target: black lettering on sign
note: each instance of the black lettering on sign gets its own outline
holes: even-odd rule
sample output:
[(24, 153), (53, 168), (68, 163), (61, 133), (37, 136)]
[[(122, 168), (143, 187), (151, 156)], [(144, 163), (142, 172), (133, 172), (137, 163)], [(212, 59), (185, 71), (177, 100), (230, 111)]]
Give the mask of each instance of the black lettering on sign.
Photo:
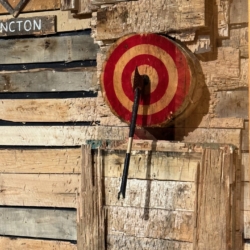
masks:
[(55, 27), (55, 16), (40, 16), (42, 17), (37, 16), (39, 17), (27, 18), (16, 18), (5, 20), (1, 20), (0, 18), (0, 36), (9, 36), (26, 35), (30, 35), (34, 34), (35, 35), (52, 34), (56, 32)]

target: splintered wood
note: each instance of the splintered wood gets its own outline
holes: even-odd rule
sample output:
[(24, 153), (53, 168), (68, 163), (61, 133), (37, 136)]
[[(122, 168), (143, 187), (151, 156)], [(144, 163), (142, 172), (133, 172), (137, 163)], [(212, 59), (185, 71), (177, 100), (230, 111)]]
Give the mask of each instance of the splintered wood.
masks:
[(103, 206), (103, 190), (102, 175), (103, 171), (102, 168), (102, 164), (100, 155), (100, 151), (98, 151), (97, 163), (94, 163), (91, 153), (91, 146), (82, 146), (82, 165), (80, 197), (78, 212), (78, 221), (77, 242), (78, 250), (105, 250), (105, 228), (104, 224), (105, 216)]

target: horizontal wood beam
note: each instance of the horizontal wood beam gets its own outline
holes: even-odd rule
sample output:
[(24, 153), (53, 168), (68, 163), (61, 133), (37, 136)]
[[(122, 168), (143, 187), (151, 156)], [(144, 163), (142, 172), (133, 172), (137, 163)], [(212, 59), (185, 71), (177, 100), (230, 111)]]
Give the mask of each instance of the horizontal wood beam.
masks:
[(6, 207), (0, 207), (0, 220), (1, 218), (0, 233), (2, 235), (17, 236), (21, 237), (38, 238), (43, 238), (69, 240), (77, 240), (76, 235), (76, 211), (65, 210), (47, 209), (16, 208)]
[(2, 56), (1, 64), (12, 64), (33, 63), (56, 62), (66, 62), (82, 60), (95, 60), (96, 58), (98, 46), (94, 42), (92, 38), (88, 35), (83, 34), (81, 35), (66, 36), (52, 37), (47, 37), (15, 39), (0, 40), (0, 53)]
[(75, 174), (80, 173), (81, 157), (81, 150), (78, 148), (70, 149), (72, 148), (66, 148), (62, 149), (12, 149), (0, 150), (0, 173), (25, 174), (64, 174), (68, 173)]
[(37, 92), (72, 91), (94, 91), (98, 90), (97, 81), (96, 67), (86, 67), (88, 68), (63, 69), (62, 71), (51, 68), (52, 69), (42, 69), (40, 68), (32, 70), (24, 71), (15, 71), (9, 72), (5, 71), (0, 73), (0, 92)]
[(73, 174), (51, 174), (53, 175), (45, 174), (0, 174), (0, 206), (24, 206), (47, 207), (63, 207), (76, 208), (78, 203), (77, 198), (79, 191), (79, 175)]
[(0, 245), (2, 246), (6, 246), (7, 248), (6, 250), (16, 249), (35, 250), (42, 250), (40, 249), (48, 250), (52, 250), (50, 249), (57, 250), (77, 250), (77, 246), (74, 244), (68, 242), (60, 241), (40, 240), (34, 239), (14, 238), (4, 237), (0, 237)]

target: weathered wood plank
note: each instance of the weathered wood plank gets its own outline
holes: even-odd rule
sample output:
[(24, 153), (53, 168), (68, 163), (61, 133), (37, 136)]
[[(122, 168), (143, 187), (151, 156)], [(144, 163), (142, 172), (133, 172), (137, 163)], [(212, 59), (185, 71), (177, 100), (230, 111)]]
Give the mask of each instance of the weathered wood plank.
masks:
[(113, 235), (120, 235), (124, 234), (127, 236), (133, 236), (149, 238), (162, 239), (177, 240), (181, 241), (192, 242), (193, 238), (193, 229), (194, 217), (193, 212), (171, 211), (156, 209), (147, 209), (127, 207), (108, 207), (107, 212), (107, 233)]
[(153, 208), (170, 210), (193, 211), (195, 207), (196, 191), (196, 187), (195, 183), (190, 182), (162, 181), (155, 181), (137, 180), (132, 179), (128, 180), (126, 191), (126, 199), (122, 200), (118, 200), (117, 197), (119, 190), (121, 180), (117, 178), (105, 178), (105, 205), (108, 206), (136, 207), (140, 208), (151, 209)]
[(250, 239), (250, 211), (242, 211), (244, 215), (244, 220), (243, 218), (244, 224), (244, 239)]
[(76, 212), (68, 210), (42, 209), (18, 208), (4, 207), (0, 207), (0, 220), (1, 218), (0, 233), (1, 235), (5, 235), (25, 237), (45, 238), (54, 239), (73, 240), (77, 240), (76, 233)]
[(17, 145), (37, 146), (79, 146), (83, 144), (86, 144), (86, 140), (124, 140), (128, 135), (128, 128), (107, 127), (95, 126), (0, 126), (0, 145), (12, 145), (19, 146)]
[(0, 245), (5, 247), (5, 250), (12, 250), (16, 249), (23, 250), (50, 250), (77, 250), (77, 246), (74, 244), (68, 242), (60, 241), (59, 241), (39, 240), (35, 239), (13, 238), (3, 237), (0, 237)]
[(29, 99), (13, 100), (9, 99), (0, 101), (0, 119), (3, 120), (17, 122), (65, 122), (88, 121), (95, 121), (99, 118), (96, 118), (97, 115), (95, 111), (96, 109), (96, 98), (70, 98), (66, 99)]
[[(201, 158), (201, 154), (196, 156), (191, 153), (186, 155), (186, 157), (181, 155), (183, 153), (174, 153), (175, 149), (172, 148), (173, 153), (154, 152), (154, 153), (146, 151), (144, 152), (132, 151), (130, 162), (130, 166), (128, 178), (142, 179), (161, 180), (189, 181), (195, 181), (196, 176), (196, 172), (199, 164), (199, 155)], [(126, 150), (117, 152), (112, 151), (106, 153), (104, 158), (105, 172), (105, 177), (113, 177), (120, 178), (122, 174), (125, 154)], [(135, 143), (133, 146), (136, 147)]]
[(21, 18), (15, 19), (17, 18), (7, 19), (0, 19), (0, 37), (10, 36), (29, 35), (40, 35), (53, 34), (56, 32), (55, 27), (55, 16), (36, 16), (38, 17), (26, 18)]
[(110, 4), (114, 4), (120, 2), (125, 2), (130, 0), (90, 0), (91, 2), (91, 4), (98, 5)]
[(218, 34), (220, 38), (224, 38), (229, 36), (229, 16), (230, 6), (230, 2), (229, 0), (225, 0), (221, 1), (222, 0), (216, 0), (217, 7), (218, 11), (218, 15), (217, 19), (218, 25)]
[(239, 48), (240, 50), (240, 56), (246, 58), (248, 58), (248, 27), (247, 27), (243, 25), (241, 26), (232, 27), (230, 30), (230, 38), (226, 40), (222, 40), (222, 45), (225, 46), (236, 48)]
[(174, 135), (174, 140), (180, 140), (189, 143), (202, 143), (200, 144), (207, 143), (227, 144), (229, 143), (237, 147), (238, 148), (240, 148), (241, 144), (241, 129), (219, 129), (209, 128), (211, 129), (199, 128), (195, 130), (194, 130), (190, 128), (177, 128), (175, 129), (170, 129), (169, 128), (168, 133)]
[(2, 71), (0, 74), (0, 92), (40, 92), (63, 91), (94, 91), (98, 90), (97, 82), (96, 67), (86, 67), (88, 68), (76, 69), (70, 69), (62, 71), (58, 71), (51, 69), (45, 69), (33, 70), (18, 72), (17, 71), (13, 72)]
[(98, 152), (96, 156), (95, 155), (96, 164), (94, 164), (90, 145), (86, 146), (82, 146), (82, 169), (80, 189), (79, 205), (78, 209), (77, 242), (78, 250), (92, 250), (96, 249), (105, 250), (105, 230), (106, 227), (105, 222), (105, 212), (103, 206), (103, 201), (104, 193), (102, 173), (103, 173), (103, 166), (100, 155), (100, 149)]
[(246, 211), (250, 211), (250, 182), (242, 182), (242, 190), (243, 190), (245, 191), (241, 193), (241, 206), (242, 210)]
[(241, 164), (242, 162), (241, 167), (242, 167), (241, 170), (241, 180), (244, 181), (250, 181), (250, 175), (249, 160), (249, 154), (248, 152), (246, 153), (242, 153), (241, 156), (242, 160)]
[[(22, 12), (31, 12), (35, 11), (52, 10), (59, 9), (60, 7), (60, 0), (53, 0), (49, 1), (39, 0), (29, 0), (28, 2), (23, 9)], [(17, 5), (17, 1), (15, 0), (8, 0), (9, 3), (12, 8), (15, 8)], [(4, 14), (9, 12), (1, 5), (0, 6), (0, 14)]]
[(217, 102), (215, 108), (215, 113), (216, 113), (218, 117), (231, 117), (248, 119), (248, 103), (249, 105), (248, 96), (248, 89), (240, 89), (242, 90), (224, 91), (217, 92)]
[(232, 163), (230, 162), (231, 156), (230, 152), (223, 152), (223, 150), (213, 149), (207, 149), (204, 150), (202, 163), (198, 183), (197, 212), (195, 240), (194, 249), (214, 249), (228, 250), (228, 245), (232, 244), (232, 240), (230, 233), (232, 229), (230, 224), (231, 218), (230, 204), (231, 200), (230, 193), (230, 182), (229, 177), (232, 170), (230, 168)]
[[(75, 19), (71, 13), (67, 11), (56, 10), (54, 11), (49, 11), (50, 15), (55, 15), (57, 20), (56, 24), (56, 28), (57, 32), (73, 31), (77, 30), (81, 30), (90, 29), (90, 18), (85, 18), (80, 20), (76, 18)], [(28, 13), (22, 13), (18, 16), (21, 18), (29, 18), (39, 16), (47, 16), (49, 12), (32, 12)], [(1, 15), (0, 17), (4, 19), (8, 19), (13, 17), (10, 15)]]
[(74, 10), (78, 7), (76, 6), (77, 4), (76, 0), (61, 0), (61, 10), (64, 11), (70, 10)]
[(248, 0), (233, 0), (231, 1), (230, 12), (230, 22), (231, 24), (240, 23), (247, 23), (248, 21)]
[(92, 12), (97, 10), (98, 8), (96, 6), (92, 5), (91, 0), (79, 0), (78, 5), (77, 15), (92, 13)]
[(78, 148), (73, 149), (69, 148), (67, 149), (19, 149), (12, 149), (0, 150), (0, 173), (26, 174), (35, 174), (56, 173), (60, 174), (65, 173), (80, 173), (81, 157), (81, 150)]
[(119, 250), (136, 249), (150, 250), (154, 249), (161, 250), (161, 249), (176, 250), (193, 250), (193, 243), (183, 242), (170, 240), (156, 239), (139, 237), (135, 237), (122, 235), (108, 235), (107, 238), (108, 248), (106, 249), (110, 250), (114, 250), (121, 249)]
[[(97, 12), (96, 39), (98, 40), (115, 39), (131, 33), (146, 32), (158, 33), (203, 27), (206, 25), (205, 20), (205, 1), (201, 0), (181, 1), (175, 1), (169, 4), (169, 2), (157, 0), (149, 0), (147, 1), (129, 2), (123, 3), (119, 3), (106, 9), (102, 9)], [(146, 23), (145, 20), (149, 20)]]
[(79, 192), (79, 175), (65, 174), (51, 174), (53, 175), (45, 174), (0, 174), (0, 205), (3, 206), (7, 205), (10, 206), (35, 206), (58, 207), (66, 207), (75, 208), (77, 205), (77, 195)]
[(31, 63), (52, 62), (61, 61), (59, 62), (65, 61), (67, 62), (81, 60), (95, 60), (98, 46), (94, 43), (92, 38), (88, 35), (76, 35), (72, 36), (51, 37), (41, 38), (35, 38), (16, 39), (0, 40), (1, 63), (4, 64)]

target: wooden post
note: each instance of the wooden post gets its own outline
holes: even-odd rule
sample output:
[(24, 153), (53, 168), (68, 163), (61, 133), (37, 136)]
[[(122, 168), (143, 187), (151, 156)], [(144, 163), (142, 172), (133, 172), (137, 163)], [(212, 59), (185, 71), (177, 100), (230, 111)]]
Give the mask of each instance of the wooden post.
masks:
[(105, 233), (104, 222), (103, 197), (102, 186), (103, 188), (102, 179), (102, 164), (100, 158), (100, 151), (98, 151), (97, 161), (94, 165), (91, 153), (91, 146), (82, 146), (82, 164), (80, 200), (79, 205), (78, 214), (77, 250), (105, 250)]

